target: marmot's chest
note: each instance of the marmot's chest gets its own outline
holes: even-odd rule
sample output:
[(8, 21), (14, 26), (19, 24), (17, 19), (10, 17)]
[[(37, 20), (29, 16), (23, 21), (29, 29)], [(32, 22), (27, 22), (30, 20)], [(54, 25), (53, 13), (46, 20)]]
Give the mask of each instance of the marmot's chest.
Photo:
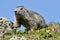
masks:
[(19, 19), (18, 20), (18, 24), (22, 24), (23, 25), (28, 24), (28, 20), (26, 20), (21, 18)]

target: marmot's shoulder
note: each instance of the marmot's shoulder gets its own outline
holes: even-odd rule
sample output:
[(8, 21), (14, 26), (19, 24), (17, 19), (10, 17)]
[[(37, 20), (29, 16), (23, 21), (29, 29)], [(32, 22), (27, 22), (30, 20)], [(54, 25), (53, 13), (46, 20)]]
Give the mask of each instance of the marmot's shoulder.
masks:
[(40, 14), (34, 11), (30, 10), (29, 11), (28, 13), (31, 15), (35, 15), (42, 18), (44, 17)]

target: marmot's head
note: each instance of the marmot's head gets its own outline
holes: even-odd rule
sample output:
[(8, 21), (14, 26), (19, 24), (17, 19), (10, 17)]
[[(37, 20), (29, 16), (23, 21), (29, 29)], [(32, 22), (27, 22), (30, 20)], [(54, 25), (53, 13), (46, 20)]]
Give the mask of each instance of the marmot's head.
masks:
[(23, 17), (27, 15), (28, 13), (27, 14), (27, 9), (23, 6), (17, 6), (14, 11), (15, 13), (15, 15), (22, 16)]

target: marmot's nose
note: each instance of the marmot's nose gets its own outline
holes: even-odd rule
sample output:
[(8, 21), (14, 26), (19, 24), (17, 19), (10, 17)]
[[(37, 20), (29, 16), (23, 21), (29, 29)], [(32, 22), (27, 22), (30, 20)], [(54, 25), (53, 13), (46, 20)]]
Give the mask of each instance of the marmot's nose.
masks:
[(13, 11), (16, 13), (18, 11)]

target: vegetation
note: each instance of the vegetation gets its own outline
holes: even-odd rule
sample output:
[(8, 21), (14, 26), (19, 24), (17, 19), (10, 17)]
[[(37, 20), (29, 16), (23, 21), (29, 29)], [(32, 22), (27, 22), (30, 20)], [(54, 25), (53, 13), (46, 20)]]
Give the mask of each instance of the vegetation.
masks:
[[(57, 22), (57, 26), (54, 24), (52, 24), (48, 27), (40, 29), (35, 30), (31, 29), (28, 34), (24, 32), (26, 31), (24, 30), (18, 30), (17, 28), (15, 36), (16, 34), (18, 37), (23, 36), (27, 38), (27, 40), (60, 40), (60, 24), (58, 23)], [(4, 40), (8, 40), (9, 39), (13, 36), (13, 32), (10, 31), (8, 36), (11, 36), (9, 37), (5, 37)]]

